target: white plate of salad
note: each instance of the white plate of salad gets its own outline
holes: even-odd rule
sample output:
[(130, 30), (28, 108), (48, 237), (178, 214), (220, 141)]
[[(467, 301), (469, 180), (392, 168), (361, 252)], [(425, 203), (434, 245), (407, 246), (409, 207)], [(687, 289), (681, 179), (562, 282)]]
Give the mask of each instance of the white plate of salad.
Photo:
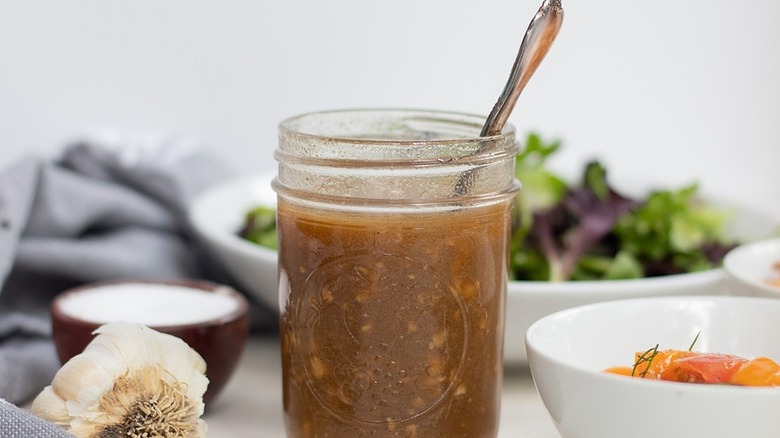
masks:
[[(525, 365), (527, 361), (524, 338), (526, 330), (534, 321), (553, 312), (583, 304), (627, 298), (673, 295), (718, 295), (727, 293), (725, 275), (720, 264), (725, 253), (736, 244), (768, 237), (777, 231), (777, 222), (727, 200), (702, 197), (696, 183), (681, 187), (665, 188), (661, 182), (646, 184), (640, 182), (612, 183), (602, 165), (596, 161), (583, 164), (582, 174), (569, 178), (561, 177), (550, 170), (546, 160), (560, 149), (560, 141), (545, 142), (538, 135), (530, 134), (523, 143), (523, 152), (517, 156), (516, 173), (524, 188), (518, 196), (510, 260), (504, 361), (509, 365)], [(195, 229), (219, 261), (235, 279), (239, 286), (272, 309), (279, 309), (276, 273), (275, 195), (270, 186), (273, 173), (240, 177), (217, 185), (205, 191), (190, 206), (189, 215)]]

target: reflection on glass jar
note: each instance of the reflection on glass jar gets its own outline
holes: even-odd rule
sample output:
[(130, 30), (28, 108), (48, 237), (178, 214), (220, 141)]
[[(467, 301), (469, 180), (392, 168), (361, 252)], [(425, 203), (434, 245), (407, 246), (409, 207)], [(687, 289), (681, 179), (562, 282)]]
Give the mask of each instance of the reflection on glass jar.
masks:
[(515, 136), (510, 126), (502, 135), (479, 139), (482, 118), (458, 114), (415, 111), (374, 110), (316, 113), (289, 119), (280, 124), (279, 174), (274, 186), (279, 196), (278, 207), (282, 355), (285, 415), (288, 437), (496, 437), (498, 424), (510, 207), (518, 187), (514, 177)]

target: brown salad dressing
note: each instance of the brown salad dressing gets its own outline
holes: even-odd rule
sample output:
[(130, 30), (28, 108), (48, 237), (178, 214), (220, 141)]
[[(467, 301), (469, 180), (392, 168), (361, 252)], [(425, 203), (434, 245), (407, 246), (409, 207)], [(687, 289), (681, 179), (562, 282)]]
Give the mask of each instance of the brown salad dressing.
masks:
[(497, 433), (499, 411), (507, 256), (508, 239), (510, 198), (494, 203), (424, 213), (356, 211), (303, 207), (281, 197), (278, 206), (280, 281), (282, 312), (280, 325), (286, 426), (288, 437), (402, 437), (493, 438)]

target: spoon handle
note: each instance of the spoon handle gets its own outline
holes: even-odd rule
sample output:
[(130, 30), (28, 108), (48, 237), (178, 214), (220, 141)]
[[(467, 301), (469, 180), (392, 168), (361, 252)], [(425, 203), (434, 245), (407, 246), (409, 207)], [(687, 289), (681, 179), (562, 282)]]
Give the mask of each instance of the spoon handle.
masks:
[(508, 81), (498, 100), (494, 106), (482, 129), (481, 136), (489, 136), (499, 134), (506, 123), (513, 109), (520, 94), (548, 52), (561, 27), (563, 19), (563, 11), (561, 0), (545, 0), (531, 21), (525, 34), (515, 61)]

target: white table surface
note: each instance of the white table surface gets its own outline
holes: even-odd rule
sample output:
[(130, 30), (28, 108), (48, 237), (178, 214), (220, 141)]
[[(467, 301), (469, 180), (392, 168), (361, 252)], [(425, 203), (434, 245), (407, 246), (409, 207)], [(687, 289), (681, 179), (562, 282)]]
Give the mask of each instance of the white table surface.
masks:
[[(281, 366), (278, 340), (274, 337), (252, 337), (249, 341), (236, 373), (220, 395), (208, 408), (204, 417), (209, 427), (208, 438), (284, 438), (282, 410)], [(525, 368), (509, 368), (505, 371), (499, 437), (558, 438), (558, 434), (534, 387), (529, 371)]]

